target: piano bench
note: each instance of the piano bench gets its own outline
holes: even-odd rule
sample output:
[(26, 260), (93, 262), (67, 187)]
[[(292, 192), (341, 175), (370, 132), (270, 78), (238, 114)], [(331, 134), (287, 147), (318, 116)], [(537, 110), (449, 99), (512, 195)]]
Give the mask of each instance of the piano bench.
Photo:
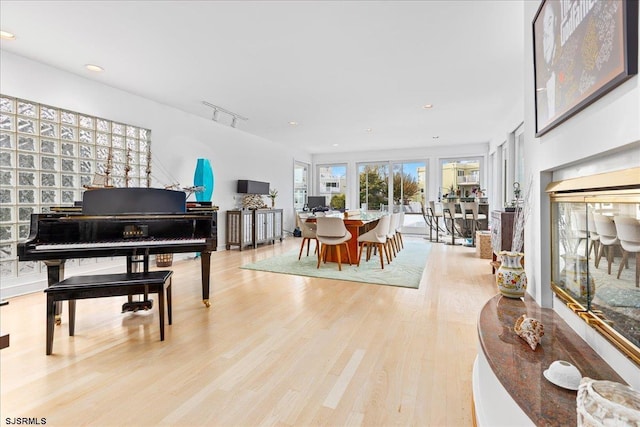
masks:
[(43, 291), (47, 294), (47, 306), (46, 355), (52, 354), (56, 306), (57, 302), (69, 301), (69, 336), (73, 336), (75, 331), (75, 300), (116, 296), (127, 296), (154, 293), (158, 294), (158, 307), (160, 327), (160, 340), (164, 341), (164, 319), (165, 291), (167, 302), (168, 325), (172, 325), (171, 286), (171, 277), (174, 271), (166, 270), (145, 272), (112, 274), (77, 276), (71, 277), (50, 286)]

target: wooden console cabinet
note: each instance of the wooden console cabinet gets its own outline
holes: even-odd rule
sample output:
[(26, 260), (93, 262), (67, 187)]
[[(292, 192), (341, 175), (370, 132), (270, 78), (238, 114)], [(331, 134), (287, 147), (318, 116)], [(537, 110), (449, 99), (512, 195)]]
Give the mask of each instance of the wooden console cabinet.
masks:
[(515, 212), (509, 212), (494, 210), (491, 214), (491, 227), (493, 250), (497, 255), (501, 250), (510, 251), (511, 249)]
[(249, 246), (256, 248), (258, 244), (267, 243), (275, 243), (276, 239), (283, 241), (283, 209), (258, 209), (256, 210), (235, 210), (227, 211), (226, 220), (226, 249), (228, 250), (233, 246), (238, 246), (239, 250)]

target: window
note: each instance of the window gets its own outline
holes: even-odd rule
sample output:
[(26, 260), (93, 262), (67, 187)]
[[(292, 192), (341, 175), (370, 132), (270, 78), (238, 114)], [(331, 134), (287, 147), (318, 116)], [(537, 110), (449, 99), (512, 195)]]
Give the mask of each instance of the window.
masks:
[(426, 166), (425, 162), (403, 162), (403, 163), (393, 163), (393, 198), (396, 205), (402, 206), (402, 210), (406, 213), (411, 213), (422, 214), (421, 205), (426, 202)]
[[(107, 171), (114, 187), (143, 186), (150, 175), (150, 152), (151, 134), (149, 130), (8, 96), (0, 95), (0, 278), (12, 278), (40, 272), (40, 262), (17, 262), (17, 242), (29, 237), (31, 213), (46, 212), (51, 206), (71, 204), (82, 197), (84, 186), (93, 184), (97, 177), (104, 176)], [(86, 260), (76, 260), (80, 263), (90, 262)]]
[(302, 210), (307, 200), (309, 180), (309, 168), (308, 164), (296, 161), (294, 165), (294, 198), (293, 196), (295, 210)]
[(389, 163), (364, 163), (358, 165), (359, 183), (359, 202), (362, 209), (371, 210), (385, 210), (389, 203)]
[(481, 197), (486, 190), (482, 185), (481, 180), (481, 159), (475, 158), (464, 158), (462, 159), (446, 159), (441, 161), (442, 182), (442, 194), (444, 198), (472, 197)]
[(515, 170), (515, 181), (519, 182), (523, 186), (526, 184), (525, 179), (525, 166), (524, 143), (524, 132), (523, 125), (520, 125), (515, 132)]
[(317, 165), (317, 171), (318, 177), (317, 181), (318, 195), (325, 196), (330, 206), (335, 209), (344, 209), (346, 206), (346, 198), (347, 166), (343, 164), (337, 164), (333, 165)]

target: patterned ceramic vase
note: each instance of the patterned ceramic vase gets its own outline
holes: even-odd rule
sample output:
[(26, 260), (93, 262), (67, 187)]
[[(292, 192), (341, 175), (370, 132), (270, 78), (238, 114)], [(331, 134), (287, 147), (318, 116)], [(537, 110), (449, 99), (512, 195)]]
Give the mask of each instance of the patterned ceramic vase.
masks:
[(522, 265), (521, 261), (524, 254), (520, 252), (501, 251), (499, 254), (501, 258), (501, 264), (496, 273), (496, 281), (498, 289), (502, 295), (511, 298), (519, 298), (524, 296), (526, 291), (527, 283), (526, 273)]

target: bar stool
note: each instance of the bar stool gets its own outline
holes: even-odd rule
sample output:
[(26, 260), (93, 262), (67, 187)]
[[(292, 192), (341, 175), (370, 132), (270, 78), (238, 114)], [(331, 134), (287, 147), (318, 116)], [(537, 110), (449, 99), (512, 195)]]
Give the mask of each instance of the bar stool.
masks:
[[(429, 229), (429, 241), (433, 241), (433, 234), (435, 218), (432, 209), (429, 207), (425, 207), (425, 205), (421, 203), (421, 209), (422, 215), (426, 225)], [(437, 230), (436, 232), (436, 240), (437, 238)]]
[[(456, 212), (456, 202), (443, 202), (443, 215), (446, 227), (451, 236), (451, 243), (446, 244), (456, 245), (455, 240), (456, 234), (461, 237), (461, 234), (456, 225), (456, 221), (463, 219), (463, 215)], [(449, 220), (449, 224), (447, 226), (447, 220)]]
[(472, 242), (472, 246), (475, 247), (476, 231), (479, 228), (480, 220), (486, 220), (486, 214), (479, 214), (479, 203), (476, 201), (473, 202), (461, 202), (460, 204), (463, 218), (467, 225), (467, 230), (469, 227), (469, 223), (471, 226)]
[(435, 220), (434, 225), (434, 229), (436, 233), (436, 243), (439, 243), (439, 236), (440, 232), (445, 232), (440, 226), (440, 218), (443, 218), (443, 208), (441, 202), (429, 201), (429, 209), (431, 210), (434, 220)]

